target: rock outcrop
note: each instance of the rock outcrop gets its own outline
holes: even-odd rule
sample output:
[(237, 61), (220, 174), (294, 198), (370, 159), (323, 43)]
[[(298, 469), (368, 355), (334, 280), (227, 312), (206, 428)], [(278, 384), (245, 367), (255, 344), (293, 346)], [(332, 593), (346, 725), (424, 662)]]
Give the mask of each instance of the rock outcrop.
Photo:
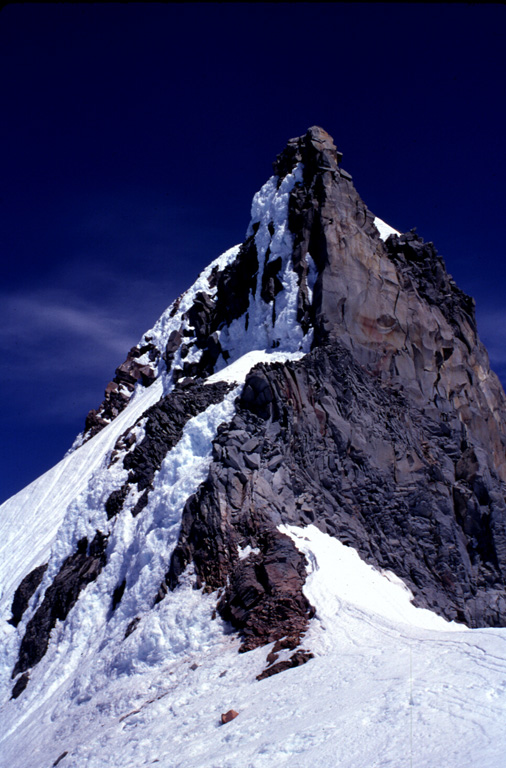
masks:
[(13, 678), (38, 663), (47, 651), (51, 631), (58, 620), (64, 620), (77, 600), (82, 589), (97, 578), (105, 564), (107, 538), (98, 530), (90, 544), (85, 537), (78, 544), (76, 552), (66, 559), (52, 583), (47, 589), (41, 603), (27, 624), (25, 633), (20, 646), (17, 662), (12, 673)]
[(28, 605), (31, 598), (40, 584), (47, 568), (47, 564), (43, 564), (32, 571), (22, 580), (14, 595), (11, 608), (12, 615), (9, 621), (15, 628), (19, 623)]
[(155, 371), (160, 355), (155, 346), (149, 341), (142, 345), (131, 348), (125, 361), (116, 369), (114, 378), (106, 387), (103, 401), (98, 408), (90, 410), (86, 418), (82, 441), (85, 442), (99, 432), (119, 414), (123, 411), (129, 401), (137, 383), (147, 387), (151, 385), (156, 378)]

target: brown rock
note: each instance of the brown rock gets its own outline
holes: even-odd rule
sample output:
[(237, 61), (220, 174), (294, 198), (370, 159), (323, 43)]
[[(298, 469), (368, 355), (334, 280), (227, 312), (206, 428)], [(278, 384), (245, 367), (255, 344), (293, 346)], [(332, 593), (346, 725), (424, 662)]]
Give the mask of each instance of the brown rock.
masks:
[(228, 711), (228, 712), (221, 715), (221, 720), (222, 724), (225, 724), (229, 722), (237, 717), (239, 713), (232, 709)]

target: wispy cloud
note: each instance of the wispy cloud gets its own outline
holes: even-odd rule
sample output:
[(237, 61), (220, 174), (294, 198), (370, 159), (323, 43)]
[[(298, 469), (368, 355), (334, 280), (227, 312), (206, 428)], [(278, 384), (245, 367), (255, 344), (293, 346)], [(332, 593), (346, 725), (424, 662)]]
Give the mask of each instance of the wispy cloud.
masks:
[[(114, 361), (115, 356), (124, 355), (135, 339), (135, 321), (126, 315), (117, 315), (93, 303), (86, 303), (63, 292), (49, 294), (11, 295), (0, 297), (2, 302), (0, 334), (0, 345), (3, 351), (4, 365), (27, 367), (32, 366), (39, 374), (45, 370), (61, 370), (75, 366), (80, 361), (81, 365), (93, 368), (101, 367), (104, 360)], [(91, 353), (86, 361), (82, 359), (84, 353)]]
[[(11, 290), (7, 281), (0, 290), (0, 348), (2, 364), (0, 397), (21, 430), (23, 424), (68, 423), (79, 416), (80, 424), (89, 409), (100, 403), (106, 385), (129, 350), (154, 323), (171, 301), (191, 284), (201, 269), (231, 243), (227, 242), (220, 248), (220, 235), (213, 222), (195, 228), (195, 211), (192, 205), (183, 206), (159, 192), (148, 194), (142, 204), (138, 192), (126, 189), (71, 203), (62, 220), (61, 238), (54, 241), (42, 240)], [(39, 261), (47, 261), (47, 269), (42, 273)], [(13, 429), (4, 418), (2, 429)]]
[[(13, 402), (23, 402), (22, 417), (42, 422), (46, 419), (67, 421), (79, 411), (83, 419), (89, 409), (98, 405), (106, 385), (129, 350), (149, 327), (156, 317), (145, 318), (147, 307), (137, 307), (128, 292), (123, 302), (104, 296), (100, 304), (99, 297), (87, 300), (67, 289), (46, 289), (24, 293), (0, 293), (0, 342), (3, 384), (11, 392)], [(160, 299), (158, 287), (145, 285), (142, 290), (151, 291)]]
[(127, 344), (129, 337), (128, 318), (115, 316), (93, 303), (86, 304), (83, 300), (61, 292), (56, 294), (11, 295), (0, 297), (2, 304), (3, 325), (0, 329), (0, 342), (5, 349), (17, 345), (37, 346), (43, 340), (62, 338), (93, 342), (102, 350), (117, 352)]

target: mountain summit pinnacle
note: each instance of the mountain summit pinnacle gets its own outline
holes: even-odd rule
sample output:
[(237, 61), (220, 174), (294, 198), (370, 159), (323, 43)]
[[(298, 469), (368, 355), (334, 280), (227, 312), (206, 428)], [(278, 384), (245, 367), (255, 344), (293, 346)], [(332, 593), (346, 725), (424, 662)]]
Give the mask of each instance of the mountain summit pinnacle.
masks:
[[(374, 216), (358, 194), (330, 135), (316, 125), (290, 141), (274, 162), (274, 173), (254, 198), (246, 240), (215, 260), (130, 351), (106, 389), (104, 403), (88, 414), (84, 431), (63, 463), (1, 507), (11, 551), (18, 552), (5, 575), (4, 599), (12, 610), (5, 648), (8, 697), (33, 696), (53, 677), (69, 675), (80, 691), (78, 666), (85, 655), (88, 679), (98, 686), (116, 669), (138, 670), (175, 655), (180, 622), (188, 627), (205, 605), (239, 637), (242, 652), (273, 643), (258, 680), (306, 663), (314, 655), (306, 640), (317, 608), (306, 593), (308, 568), (312, 568), (303, 532), (310, 529), (355, 549), (366, 563), (394, 573), (411, 591), (416, 605), (469, 626), (506, 626), (506, 398), (477, 334), (473, 301), (454, 284), (434, 246), (412, 231), (402, 235)], [(69, 651), (65, 663), (58, 647)]]
[(276, 160), (273, 164), (274, 171), (280, 178), (291, 172), (298, 163), (304, 163), (305, 176), (307, 179), (319, 171), (339, 172), (338, 167), (343, 155), (337, 151), (333, 139), (325, 130), (318, 126), (312, 126), (304, 136), (294, 138), (289, 141), (285, 149), (278, 155)]

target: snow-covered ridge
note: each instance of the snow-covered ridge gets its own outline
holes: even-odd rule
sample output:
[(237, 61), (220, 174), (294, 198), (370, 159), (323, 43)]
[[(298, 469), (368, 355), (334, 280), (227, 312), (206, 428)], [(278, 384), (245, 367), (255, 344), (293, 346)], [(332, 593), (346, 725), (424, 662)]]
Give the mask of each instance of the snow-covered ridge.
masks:
[(286, 362), (290, 360), (296, 360), (300, 359), (304, 356), (305, 352), (287, 352), (277, 349), (267, 351), (265, 350), (253, 350), (246, 353), (225, 367), (208, 377), (205, 381), (206, 385), (222, 381), (230, 383), (234, 383), (243, 382), (251, 369), (256, 365), (261, 363), (268, 364), (278, 362)]
[[(222, 370), (252, 352), (269, 354), (274, 349), (291, 354), (309, 351), (312, 338), (311, 332), (305, 335), (297, 320), (298, 279), (292, 265), (293, 236), (288, 228), (288, 208), (289, 198), (294, 186), (302, 181), (302, 167), (299, 163), (292, 173), (287, 175), (278, 187), (278, 177), (272, 176), (254, 197), (247, 237), (254, 237), (259, 266), (256, 278), (256, 291), (249, 296), (249, 308), (243, 315), (217, 331), (220, 344), (226, 355), (226, 361), (221, 355), (216, 365), (216, 371)], [(180, 331), (184, 332), (184, 359), (182, 355), (183, 342), (175, 353), (171, 370), (182, 368), (183, 363), (198, 362), (202, 353), (191, 334), (192, 329), (185, 315), (194, 303), (198, 294), (203, 292), (209, 300), (216, 302), (217, 296), (216, 282), (211, 283), (211, 276), (217, 272), (221, 273), (237, 259), (241, 246), (234, 246), (210, 264), (199, 276), (194, 284), (164, 312), (153, 328), (146, 332), (139, 343), (141, 347), (147, 343), (153, 343), (162, 354), (172, 333)], [(261, 298), (262, 278), (266, 264), (281, 259), (279, 274), (283, 289), (273, 302), (267, 303)], [(160, 362), (157, 373), (165, 378), (164, 392), (171, 391), (171, 376), (165, 374), (164, 365)], [(311, 274), (314, 283), (314, 265), (310, 264), (313, 268)]]
[[(201, 292), (207, 294), (211, 299), (216, 297), (216, 287), (210, 284), (211, 275), (215, 270), (222, 271), (235, 260), (241, 248), (240, 244), (227, 250), (213, 261), (200, 274), (194, 284), (172, 303), (160, 317), (153, 327), (144, 334), (139, 344), (141, 346), (148, 342), (153, 343), (162, 353), (165, 349), (168, 339), (172, 332), (179, 330), (181, 326), (185, 327), (183, 316), (192, 306), (198, 293)], [(176, 365), (181, 363), (180, 358), (174, 363)], [(158, 372), (163, 372), (163, 363)]]
[(148, 389), (139, 387), (126, 409), (106, 428), (78, 450), (69, 454), (54, 467), (0, 506), (0, 525), (2, 533), (0, 537), (0, 603), (2, 616), (8, 615), (14, 591), (23, 577), (37, 566), (47, 561), (58, 530), (71, 502), (84, 492), (96, 473), (104, 467), (106, 459), (120, 435), (163, 395), (163, 383), (159, 379)]
[[(465, 625), (449, 622), (431, 611), (415, 607), (412, 602), (413, 595), (403, 581), (390, 571), (380, 571), (362, 561), (357, 551), (324, 533), (313, 525), (304, 528), (282, 525), (279, 530), (292, 538), (298, 549), (306, 555), (308, 566), (308, 579), (303, 590), (311, 603), (320, 605), (320, 619), (324, 621), (335, 615), (345, 606), (352, 606), (354, 610), (377, 616), (379, 620), (384, 620), (432, 630), (469, 632)], [(330, 588), (331, 584), (339, 585), (335, 592)], [(319, 577), (317, 571), (323, 572)]]

